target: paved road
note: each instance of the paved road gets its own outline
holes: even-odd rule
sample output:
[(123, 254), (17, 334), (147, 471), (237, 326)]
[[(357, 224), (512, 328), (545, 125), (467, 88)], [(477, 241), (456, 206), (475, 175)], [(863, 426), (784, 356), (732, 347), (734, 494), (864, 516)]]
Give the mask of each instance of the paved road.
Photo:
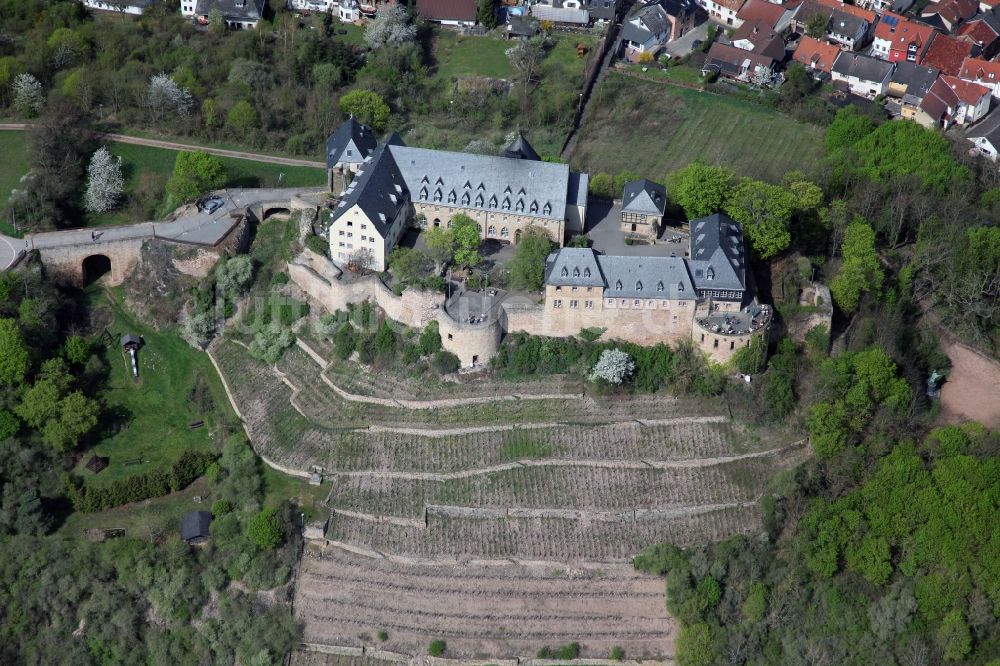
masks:
[(22, 240), (0, 235), (0, 271), (9, 268), (17, 261), (19, 253), (37, 249), (45, 249), (81, 245), (93, 245), (96, 249), (105, 243), (118, 241), (151, 238), (160, 238), (211, 246), (219, 242), (238, 220), (229, 216), (230, 211), (269, 202), (281, 202), (287, 204), (295, 194), (319, 191), (323, 188), (283, 188), (279, 189), (245, 189), (223, 190), (216, 193), (225, 200), (225, 204), (213, 214), (200, 212), (192, 207), (173, 218), (165, 221), (152, 221), (123, 226), (77, 229), (29, 234)]
[(667, 43), (664, 50), (673, 57), (682, 57), (689, 54), (693, 51), (693, 43), (696, 39), (704, 42), (707, 37), (707, 29), (710, 24), (708, 20), (700, 24), (684, 35), (676, 40)]
[[(320, 168), (326, 168), (325, 163), (314, 161), (223, 149), (145, 138), (113, 133), (97, 133), (97, 136), (115, 142), (153, 147), (174, 150), (195, 150), (219, 156), (261, 162), (291, 166), (298, 166)], [(0, 123), (0, 130), (17, 131), (23, 131), (31, 128), (31, 124), (17, 123)]]

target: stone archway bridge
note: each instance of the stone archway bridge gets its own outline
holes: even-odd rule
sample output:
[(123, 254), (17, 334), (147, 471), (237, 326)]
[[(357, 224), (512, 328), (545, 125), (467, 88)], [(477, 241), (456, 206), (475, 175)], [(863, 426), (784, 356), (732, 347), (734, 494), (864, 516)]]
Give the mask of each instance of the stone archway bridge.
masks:
[(9, 270), (30, 252), (37, 251), (47, 270), (74, 284), (82, 285), (85, 281), (85, 262), (92, 257), (105, 257), (110, 263), (110, 281), (112, 285), (120, 284), (138, 263), (143, 243), (153, 239), (219, 250), (239, 247), (239, 240), (234, 238), (251, 223), (262, 221), (275, 212), (317, 208), (316, 196), (326, 191), (322, 189), (285, 188), (281, 189), (250, 189), (226, 190), (215, 193), (224, 199), (224, 205), (211, 214), (187, 206), (163, 222), (144, 222), (125, 226), (78, 229), (28, 234), (22, 240), (0, 235), (0, 270)]

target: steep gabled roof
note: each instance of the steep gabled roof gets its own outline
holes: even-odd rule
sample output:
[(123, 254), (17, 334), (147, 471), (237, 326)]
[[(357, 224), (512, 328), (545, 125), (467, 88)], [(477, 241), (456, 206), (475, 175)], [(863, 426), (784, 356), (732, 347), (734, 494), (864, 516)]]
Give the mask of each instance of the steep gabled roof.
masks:
[(919, 102), (938, 78), (939, 70), (903, 60), (896, 63), (889, 82), (900, 86), (905, 86), (904, 102), (914, 104)]
[(627, 182), (623, 193), (623, 212), (630, 212), (654, 215), (664, 215), (666, 203), (666, 189), (663, 185), (644, 179)]
[(1000, 109), (996, 109), (990, 113), (965, 134), (966, 138), (969, 139), (981, 138), (987, 141), (996, 148), (1000, 148)]
[(986, 96), (991, 94), (990, 89), (978, 83), (967, 81), (953, 76), (943, 75), (939, 77), (939, 81), (953, 91), (958, 100), (968, 105), (976, 105)]
[(835, 10), (843, 12), (868, 22), (870, 24), (874, 24), (877, 18), (876, 13), (857, 6), (843, 3), (836, 0), (814, 0), (819, 4)]
[(930, 26), (906, 19), (896, 14), (885, 13), (877, 25), (875, 31), (876, 38), (890, 42), (892, 49), (901, 50), (906, 50), (911, 43), (916, 45), (918, 54), (924, 50), (932, 40), (935, 30)]
[(610, 298), (638, 298), (693, 299), (697, 297), (685, 259), (676, 257), (626, 256), (599, 255), (597, 259), (606, 280), (604, 296)]
[(993, 62), (977, 58), (970, 58), (964, 60), (959, 71), (958, 75), (962, 80), (977, 82), (990, 85), (995, 85), (1000, 83), (1000, 62)]
[(527, 140), (522, 132), (518, 131), (514, 140), (506, 148), (502, 154), (505, 157), (530, 160), (541, 161), (540, 157)]
[[(969, 41), (981, 49), (984, 49), (1000, 38), (1000, 29), (990, 21), (981, 18), (977, 18), (960, 26), (956, 33), (957, 38)], [(991, 13), (985, 16), (993, 16)]]
[(737, 48), (731, 45), (715, 41), (710, 48), (703, 66), (703, 71), (717, 71), (731, 75), (736, 75), (742, 70), (745, 63), (750, 70), (759, 67), (773, 67), (774, 59), (768, 56)]
[(771, 28), (775, 28), (784, 15), (785, 9), (780, 5), (774, 4), (765, 0), (746, 0), (745, 4), (739, 10), (737, 17), (743, 21), (755, 24), (760, 23), (764, 23)]
[(841, 51), (839, 47), (808, 36), (803, 35), (793, 55), (793, 59), (806, 67), (830, 73), (834, 62)]
[(212, 514), (207, 511), (190, 511), (182, 517), (180, 529), (182, 539), (189, 541), (193, 539), (202, 539), (207, 538), (210, 534), (210, 524), (212, 520)]
[(359, 123), (351, 116), (345, 121), (328, 137), (326, 145), (327, 162), (327, 168), (333, 168), (338, 162), (361, 163), (375, 150), (378, 144), (377, 140), (371, 129)]
[(832, 72), (847, 77), (855, 77), (862, 81), (880, 82), (886, 80), (893, 69), (893, 63), (854, 52), (842, 51), (838, 56), (833, 66)]
[(356, 176), (345, 192), (341, 201), (334, 210), (334, 219), (338, 218), (356, 204), (373, 223), (381, 236), (385, 237), (391, 225), (410, 196), (405, 181), (390, 151), (393, 147), (382, 144), (361, 167)]
[(925, 52), (920, 64), (938, 69), (943, 73), (951, 75), (958, 75), (963, 62), (971, 53), (973, 47), (970, 43), (939, 33), (934, 35), (931, 44)]

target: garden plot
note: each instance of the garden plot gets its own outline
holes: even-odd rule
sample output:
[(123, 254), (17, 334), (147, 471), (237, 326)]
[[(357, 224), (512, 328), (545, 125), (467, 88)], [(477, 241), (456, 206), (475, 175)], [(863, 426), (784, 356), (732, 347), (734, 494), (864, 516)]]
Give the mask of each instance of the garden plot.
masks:
[(380, 516), (422, 518), (427, 506), (464, 507), (502, 511), (517, 509), (552, 509), (600, 513), (630, 513), (636, 510), (654, 510), (667, 514), (681, 513), (692, 508), (737, 502), (754, 502), (759, 489), (737, 481), (744, 479), (765, 478), (773, 461), (757, 458), (713, 466), (670, 469), (564, 466), (517, 467), (503, 471), (445, 481), (436, 481), (390, 478), (333, 476), (329, 502), (334, 511), (341, 509)]
[(667, 518), (642, 518), (635, 520), (595, 520), (560, 518), (517, 518), (428, 516), (427, 527), (380, 522), (337, 514), (331, 518), (328, 539), (375, 553), (454, 563), (477, 559), (564, 562), (628, 562), (645, 547), (664, 542), (688, 545), (724, 539), (737, 534), (747, 534), (759, 528), (760, 518), (755, 505), (740, 505), (721, 508), (701, 507), (698, 513)]
[[(665, 613), (662, 579), (637, 572), (631, 565), (607, 565), (596, 568), (507, 565), (430, 566), (398, 563), (355, 555), (334, 547), (309, 546), (305, 551), (297, 578), (294, 605), (298, 619), (304, 623), (304, 642), (373, 647), (415, 655), (424, 653), (430, 640), (446, 640), (448, 657), (472, 657), (485, 653), (494, 658), (534, 655), (540, 648), (580, 641), (583, 657), (607, 658), (613, 646), (622, 646), (628, 658), (672, 656), (675, 624)], [(380, 631), (388, 635), (384, 642), (375, 642)]]

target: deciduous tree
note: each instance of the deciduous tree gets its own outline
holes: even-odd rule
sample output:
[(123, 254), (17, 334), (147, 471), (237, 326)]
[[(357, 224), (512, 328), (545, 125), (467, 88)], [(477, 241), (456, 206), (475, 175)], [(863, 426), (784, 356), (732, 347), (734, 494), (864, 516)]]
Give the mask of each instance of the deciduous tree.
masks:
[(115, 158), (106, 147), (101, 147), (94, 153), (89, 164), (87, 186), (84, 197), (85, 206), (88, 211), (94, 213), (105, 213), (115, 208), (120, 202), (124, 187), (124, 179), (120, 158)]
[(177, 155), (173, 172), (167, 183), (167, 192), (178, 202), (184, 202), (192, 200), (200, 196), (207, 191), (222, 187), (225, 183), (226, 178), (224, 168), (220, 160), (216, 157), (199, 151), (195, 152), (182, 151)]
[(355, 90), (342, 96), (339, 102), (341, 111), (358, 119), (361, 123), (369, 125), (378, 131), (385, 129), (391, 113), (390, 107), (377, 93), (366, 90)]
[(398, 46), (416, 40), (416, 28), (409, 21), (405, 7), (401, 4), (385, 4), (379, 7), (376, 17), (366, 27), (364, 37), (370, 49), (377, 50), (386, 47)]
[(735, 180), (735, 175), (728, 167), (711, 166), (703, 162), (696, 161), (681, 169), (672, 173), (668, 178), (670, 196), (683, 210), (690, 221), (721, 211)]

